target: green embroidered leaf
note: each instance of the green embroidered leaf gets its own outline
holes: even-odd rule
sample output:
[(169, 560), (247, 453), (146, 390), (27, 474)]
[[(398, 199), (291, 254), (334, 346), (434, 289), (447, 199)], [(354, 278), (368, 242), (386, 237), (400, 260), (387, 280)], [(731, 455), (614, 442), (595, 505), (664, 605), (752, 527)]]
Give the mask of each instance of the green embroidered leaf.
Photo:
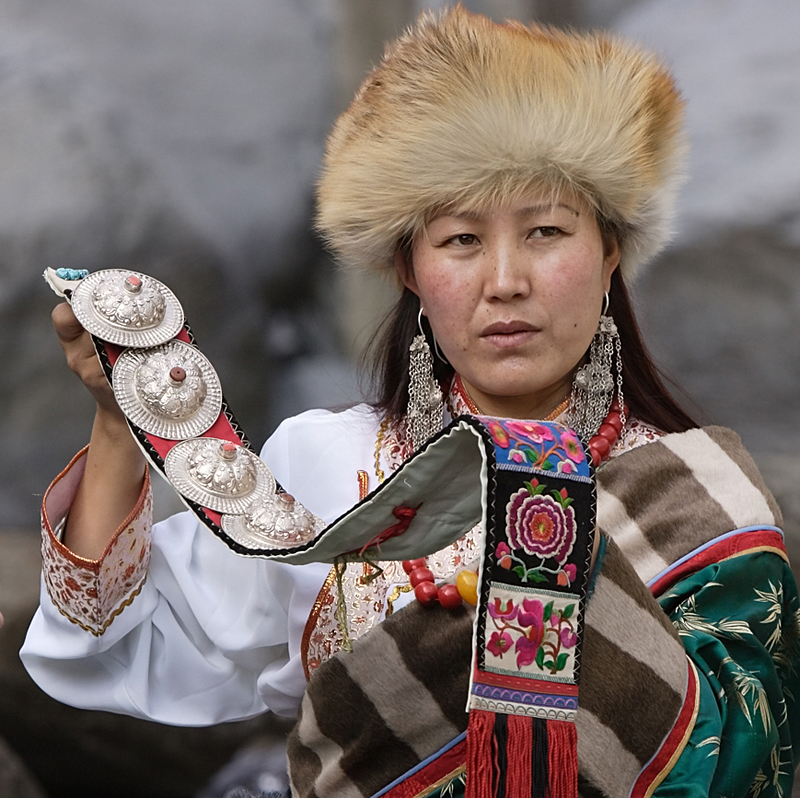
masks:
[(546, 582), (547, 578), (543, 575), (536, 569), (531, 569), (527, 574), (527, 578), (535, 582)]
[(521, 450), (526, 457), (530, 463), (534, 463), (539, 455), (535, 451), (528, 446), (524, 446)]
[(570, 618), (573, 614), (575, 607), (575, 603), (568, 605), (564, 608), (562, 614), (562, 618), (566, 620)]
[(541, 646), (537, 652), (535, 659), (536, 664), (540, 669), (544, 669), (544, 650)]
[(545, 623), (548, 622), (553, 612), (553, 606), (554, 602), (552, 600), (547, 604), (545, 606), (543, 612), (543, 619)]
[[(525, 481), (525, 486), (528, 490), (531, 496), (536, 496), (540, 494), (545, 490), (545, 486), (541, 484), (537, 484), (535, 487), (531, 482)], [(528, 456), (530, 457), (530, 453)], [(533, 460), (530, 461), (533, 462)]]
[(512, 569), (514, 573), (516, 573), (521, 580), (526, 581), (526, 568), (522, 565), (517, 565)]
[(548, 459), (541, 466), (542, 470), (546, 471), (550, 471), (555, 469), (555, 467), (553, 463)]
[(562, 507), (565, 509), (570, 506), (570, 504), (574, 501), (573, 498), (569, 497), (565, 499), (564, 499), (562, 503)]
[(548, 668), (552, 670), (553, 666), (554, 665), (553, 660), (546, 660), (548, 661), (544, 661), (543, 666), (544, 668)]
[(562, 653), (557, 656), (556, 662), (556, 671), (563, 670), (566, 665), (569, 656), (568, 653)]

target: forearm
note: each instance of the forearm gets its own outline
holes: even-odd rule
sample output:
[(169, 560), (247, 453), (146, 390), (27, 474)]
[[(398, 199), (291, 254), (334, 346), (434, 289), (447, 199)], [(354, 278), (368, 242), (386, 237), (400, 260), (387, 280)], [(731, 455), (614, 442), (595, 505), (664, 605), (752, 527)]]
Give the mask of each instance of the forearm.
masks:
[(87, 559), (96, 560), (100, 558), (113, 535), (134, 507), (140, 496), (145, 470), (145, 460), (130, 432), (122, 414), (99, 407), (95, 419), (84, 475), (71, 508), (62, 542), (74, 553)]

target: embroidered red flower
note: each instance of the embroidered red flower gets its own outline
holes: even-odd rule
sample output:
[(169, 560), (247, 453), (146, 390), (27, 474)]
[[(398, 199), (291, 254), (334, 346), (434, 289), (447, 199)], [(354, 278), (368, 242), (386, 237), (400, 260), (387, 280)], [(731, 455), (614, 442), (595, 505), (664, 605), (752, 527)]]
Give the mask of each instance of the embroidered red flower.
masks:
[(492, 634), (487, 644), (487, 649), (494, 655), (501, 658), (505, 652), (510, 649), (513, 644), (513, 640), (511, 636), (508, 632), (501, 632), (495, 631)]
[(493, 602), (488, 604), (488, 610), (490, 615), (494, 618), (509, 621), (514, 620), (519, 612), (519, 607), (514, 605), (514, 601), (510, 599), (504, 603), (499, 597), (495, 597)]
[(579, 440), (574, 432), (570, 430), (561, 434), (561, 442), (569, 459), (576, 463), (582, 463), (585, 459), (585, 455)]
[(488, 422), (489, 431), (495, 443), (502, 448), (508, 448), (509, 444), (509, 437), (506, 431), (500, 423), (495, 421)]
[(522, 548), (526, 553), (546, 559), (553, 558), (560, 564), (564, 562), (571, 552), (576, 539), (577, 529), (574, 512), (571, 506), (564, 508), (552, 498), (543, 494), (532, 496), (526, 487), (513, 494), (507, 506), (507, 537), (512, 547), (516, 549)]

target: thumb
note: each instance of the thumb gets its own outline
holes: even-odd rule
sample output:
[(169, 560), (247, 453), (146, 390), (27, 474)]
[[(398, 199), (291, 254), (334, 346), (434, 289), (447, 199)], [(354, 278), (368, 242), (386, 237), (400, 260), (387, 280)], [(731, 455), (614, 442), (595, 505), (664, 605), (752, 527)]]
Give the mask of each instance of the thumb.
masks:
[(53, 309), (52, 316), (53, 325), (57, 335), (62, 344), (74, 342), (77, 339), (84, 333), (84, 329), (78, 321), (74, 313), (68, 303), (64, 302), (58, 305)]

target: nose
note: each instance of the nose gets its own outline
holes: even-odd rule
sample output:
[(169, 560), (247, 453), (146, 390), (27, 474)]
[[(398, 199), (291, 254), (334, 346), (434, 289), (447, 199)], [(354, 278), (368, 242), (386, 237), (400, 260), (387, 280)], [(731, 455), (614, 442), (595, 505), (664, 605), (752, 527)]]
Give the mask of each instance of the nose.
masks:
[(497, 240), (485, 250), (486, 261), (485, 265), (486, 271), (484, 286), (486, 298), (490, 300), (501, 301), (509, 301), (528, 296), (531, 290), (531, 281), (532, 277), (531, 264), (522, 249), (515, 240)]

